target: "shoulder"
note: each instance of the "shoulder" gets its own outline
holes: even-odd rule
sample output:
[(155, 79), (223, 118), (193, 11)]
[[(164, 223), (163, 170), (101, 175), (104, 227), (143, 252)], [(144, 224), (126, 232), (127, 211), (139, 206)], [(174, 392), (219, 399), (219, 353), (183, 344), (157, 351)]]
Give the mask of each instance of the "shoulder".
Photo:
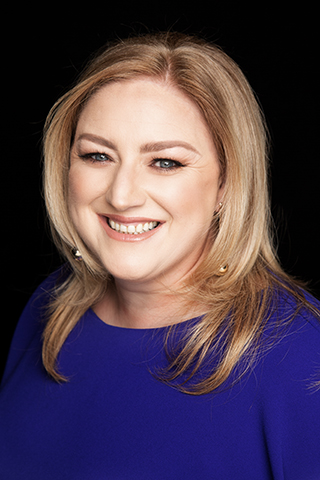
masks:
[(310, 387), (320, 381), (320, 302), (307, 292), (301, 290), (302, 300), (298, 299), (284, 290), (280, 290), (274, 295), (268, 317), (268, 321), (265, 328), (261, 345), (263, 372), (264, 381), (269, 389), (276, 385), (289, 390), (301, 389), (306, 393), (311, 392)]
[(16, 333), (25, 323), (30, 324), (30, 320), (36, 320), (38, 322), (44, 319), (46, 312), (46, 308), (57, 288), (67, 279), (71, 272), (67, 265), (63, 265), (47, 277), (38, 287), (32, 295), (29, 300), (23, 311), (19, 321)]
[(281, 290), (275, 295), (264, 334), (264, 340), (261, 347), (261, 355), (250, 376), (252, 388), (251, 392), (261, 416), (265, 440), (273, 463), (291, 478), (314, 478), (320, 467), (318, 453), (320, 438), (320, 307), (319, 301), (305, 292), (301, 292), (307, 302), (297, 300), (295, 296)]
[(30, 298), (21, 315), (14, 333), (9, 352), (3, 377), (3, 381), (15, 367), (35, 336), (41, 338), (42, 332), (45, 322), (47, 307), (55, 290), (70, 274), (70, 269), (66, 266), (62, 266), (46, 278), (38, 287)]
[(268, 314), (268, 327), (279, 331), (279, 333), (283, 330), (283, 336), (291, 335), (295, 333), (300, 336), (304, 332), (309, 332), (317, 339), (319, 339), (320, 331), (320, 302), (309, 293), (303, 290), (299, 290), (297, 297), (283, 289), (279, 289), (274, 292), (270, 308)]

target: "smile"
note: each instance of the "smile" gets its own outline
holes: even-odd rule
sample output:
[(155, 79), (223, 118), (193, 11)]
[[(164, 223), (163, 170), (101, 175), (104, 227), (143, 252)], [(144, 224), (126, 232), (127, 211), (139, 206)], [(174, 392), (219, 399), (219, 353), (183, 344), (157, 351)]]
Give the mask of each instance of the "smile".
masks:
[(159, 224), (159, 222), (153, 221), (142, 223), (140, 223), (136, 225), (127, 225), (120, 223), (114, 221), (108, 218), (107, 221), (109, 226), (115, 231), (123, 234), (136, 235), (142, 234), (146, 232), (150, 231), (156, 228)]

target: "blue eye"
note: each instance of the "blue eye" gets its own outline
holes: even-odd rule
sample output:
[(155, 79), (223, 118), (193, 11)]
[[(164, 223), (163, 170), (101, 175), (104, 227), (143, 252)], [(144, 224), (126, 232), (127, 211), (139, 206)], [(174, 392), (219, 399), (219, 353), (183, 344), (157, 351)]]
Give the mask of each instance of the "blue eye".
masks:
[(90, 156), (91, 159), (98, 162), (103, 162), (108, 160), (110, 158), (105, 154), (99, 153), (95, 153)]
[(155, 159), (154, 161), (154, 165), (158, 168), (164, 170), (173, 170), (175, 169), (183, 166), (180, 162), (169, 159)]
[(106, 154), (95, 152), (97, 153), (90, 153), (82, 155), (78, 155), (81, 156), (79, 157), (85, 160), (88, 160), (94, 163), (102, 163), (107, 161), (110, 160), (110, 157)]
[(176, 162), (175, 162), (171, 160), (160, 160), (159, 162), (159, 166), (162, 168), (171, 168), (176, 166)]

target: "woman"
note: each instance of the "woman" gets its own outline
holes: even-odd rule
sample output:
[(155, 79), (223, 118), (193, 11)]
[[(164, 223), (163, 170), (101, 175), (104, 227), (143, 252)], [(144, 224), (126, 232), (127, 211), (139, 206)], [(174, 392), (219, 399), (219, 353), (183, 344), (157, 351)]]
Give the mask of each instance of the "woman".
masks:
[(44, 142), (46, 203), (54, 238), (68, 263), (44, 282), (29, 301), (16, 331), (2, 384), (1, 468), (4, 478), (151, 479), (320, 479), (320, 437), (319, 344), (320, 336), (319, 303), (299, 287), (280, 267), (272, 245), (267, 187), (266, 135), (263, 118), (249, 85), (236, 64), (216, 46), (179, 34), (160, 34), (123, 40), (102, 51), (88, 66), (75, 86), (54, 105), (46, 124)]

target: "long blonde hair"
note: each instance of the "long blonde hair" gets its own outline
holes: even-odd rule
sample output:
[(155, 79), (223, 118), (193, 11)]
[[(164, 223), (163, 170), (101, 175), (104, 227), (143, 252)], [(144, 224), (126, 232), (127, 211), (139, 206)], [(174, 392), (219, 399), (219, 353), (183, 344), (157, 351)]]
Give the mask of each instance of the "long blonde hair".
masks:
[[(291, 285), (290, 290), (295, 291), (292, 281), (282, 272), (276, 257), (270, 232), (270, 214), (268, 194), (268, 166), (267, 137), (264, 119), (251, 88), (238, 66), (218, 47), (199, 39), (175, 33), (165, 33), (129, 38), (104, 48), (85, 70), (74, 87), (53, 106), (46, 121), (44, 140), (44, 183), (46, 204), (54, 239), (58, 247), (71, 266), (72, 272), (64, 283), (56, 289), (49, 310), (49, 316), (43, 339), (43, 363), (49, 374), (59, 381), (63, 378), (57, 370), (56, 362), (58, 354), (66, 338), (84, 312), (104, 295), (111, 279), (80, 238), (71, 221), (67, 207), (69, 156), (78, 119), (88, 99), (100, 88), (110, 82), (145, 76), (170, 81), (198, 105), (209, 127), (218, 153), (225, 184), (223, 208), (212, 220), (211, 251), (184, 286), (182, 293), (187, 293), (189, 302), (199, 302), (206, 306), (208, 312), (186, 338), (183, 348), (176, 352), (168, 348), (169, 365), (167, 370), (159, 374), (164, 381), (173, 382), (189, 372), (192, 379), (218, 338), (226, 318), (230, 318), (225, 334), (224, 352), (216, 369), (203, 380), (177, 386), (185, 392), (197, 394), (206, 393), (219, 387), (227, 378), (241, 359), (254, 357), (271, 297), (271, 286), (276, 283)], [(80, 249), (83, 259), (82, 263), (74, 262), (71, 251), (74, 246)], [(225, 275), (219, 276), (219, 269), (227, 264), (229, 269)]]

